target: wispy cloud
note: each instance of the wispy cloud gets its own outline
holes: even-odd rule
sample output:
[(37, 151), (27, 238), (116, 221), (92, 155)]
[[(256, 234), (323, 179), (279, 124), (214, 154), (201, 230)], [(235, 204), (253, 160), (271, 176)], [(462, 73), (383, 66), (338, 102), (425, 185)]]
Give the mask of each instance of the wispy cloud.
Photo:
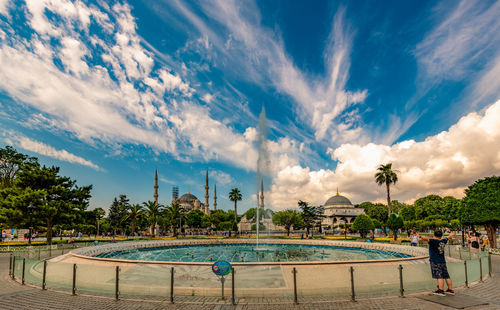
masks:
[(16, 135), (11, 134), (9, 138), (6, 139), (8, 142), (25, 150), (66, 162), (73, 163), (89, 167), (95, 170), (100, 171), (104, 170), (98, 166), (91, 161), (71, 153), (63, 149), (58, 150), (51, 146), (41, 142), (33, 140), (24, 136)]
[[(344, 121), (339, 117), (351, 106), (365, 100), (368, 91), (350, 91), (346, 89), (349, 72), (353, 33), (349, 28), (345, 20), (345, 10), (341, 8), (333, 18), (332, 28), (324, 54), (324, 58), (327, 74), (323, 76), (309, 76), (298, 69), (286, 51), (278, 33), (262, 25), (258, 7), (254, 2), (248, 1), (243, 4), (236, 1), (209, 1), (201, 3), (205, 15), (215, 20), (219, 30), (215, 31), (196, 14), (188, 5), (177, 2), (172, 7), (184, 15), (197, 29), (200, 35), (208, 40), (208, 54), (213, 49), (223, 56), (222, 63), (231, 63), (226, 69), (241, 78), (261, 86), (272, 85), (279, 91), (291, 97), (295, 103), (295, 115), (306, 124), (310, 124), (316, 140), (321, 142), (328, 137), (333, 137), (335, 143), (340, 143), (344, 137), (358, 138), (360, 132), (356, 123), (350, 123), (346, 126), (337, 126)], [(221, 32), (219, 24), (225, 26)], [(354, 134), (343, 134), (347, 132)]]

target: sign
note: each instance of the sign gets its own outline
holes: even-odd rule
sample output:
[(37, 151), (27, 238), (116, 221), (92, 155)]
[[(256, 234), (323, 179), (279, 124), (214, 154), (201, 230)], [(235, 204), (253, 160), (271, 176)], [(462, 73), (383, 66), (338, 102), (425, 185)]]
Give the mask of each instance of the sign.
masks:
[(231, 266), (229, 262), (225, 261), (216, 261), (212, 266), (212, 271), (218, 276), (224, 276), (230, 273), (231, 271)]

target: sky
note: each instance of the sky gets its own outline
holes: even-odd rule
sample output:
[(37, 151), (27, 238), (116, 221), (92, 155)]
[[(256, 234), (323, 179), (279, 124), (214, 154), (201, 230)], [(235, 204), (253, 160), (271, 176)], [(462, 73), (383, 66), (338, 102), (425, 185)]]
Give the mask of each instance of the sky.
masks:
[[(365, 201), (385, 201), (385, 190), (373, 181), (377, 166), (391, 162), (400, 179), (391, 192), (391, 198), (408, 203), (429, 194), (463, 196), (465, 188), (479, 178), (500, 174), (500, 7), (500, 1), (295, 1), (211, 1), (142, 0), (134, 1), (0, 0), (0, 147), (11, 145), (21, 152), (38, 157), (42, 164), (60, 166), (62, 174), (77, 180), (79, 185), (93, 184), (90, 208), (108, 208), (114, 197), (125, 193), (134, 204), (153, 199), (153, 171), (159, 170), (159, 203), (170, 204), (173, 185), (179, 186), (180, 195), (189, 191), (204, 202), (205, 173), (208, 168), (210, 181), (210, 208), (213, 204), (213, 187), (217, 185), (218, 209), (232, 209), (227, 193), (233, 188), (238, 187), (244, 196), (238, 207), (242, 212), (256, 205), (258, 171), (263, 173), (266, 207), (276, 210), (296, 208), (299, 199), (319, 206), (338, 190), (355, 204)], [(259, 155), (266, 154), (264, 169), (257, 169)], [(258, 143), (261, 133), (265, 133), (264, 143)], [(266, 122), (258, 123), (262, 112)]]

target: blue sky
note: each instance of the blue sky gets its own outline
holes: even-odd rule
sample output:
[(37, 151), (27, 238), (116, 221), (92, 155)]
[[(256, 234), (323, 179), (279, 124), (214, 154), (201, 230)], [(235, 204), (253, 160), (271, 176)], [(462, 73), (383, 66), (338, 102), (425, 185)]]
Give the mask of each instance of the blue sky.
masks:
[(213, 186), (217, 182), (218, 208), (232, 208), (227, 194), (234, 186), (243, 191), (242, 211), (255, 205), (259, 113), (265, 108), (268, 132), (265, 146), (269, 159), (264, 175), (267, 204), (274, 209), (294, 208), (299, 198), (320, 205), (338, 189), (354, 202), (384, 200), (384, 191), (372, 181), (376, 166), (392, 161), (401, 179), (393, 191), (393, 198), (406, 202), (430, 193), (462, 197), (464, 188), (476, 179), (500, 173), (500, 22), (500, 1), (386, 1), (158, 1), (0, 1), (0, 143), (13, 145), (20, 151), (39, 157), (42, 163), (62, 167), (62, 173), (94, 187), (91, 207), (107, 207), (115, 196), (126, 193), (134, 203), (152, 199), (154, 168), (160, 172), (160, 202), (170, 203), (172, 185), (179, 185), (181, 194), (190, 191), (204, 201), (204, 171), (209, 168), (211, 205)]

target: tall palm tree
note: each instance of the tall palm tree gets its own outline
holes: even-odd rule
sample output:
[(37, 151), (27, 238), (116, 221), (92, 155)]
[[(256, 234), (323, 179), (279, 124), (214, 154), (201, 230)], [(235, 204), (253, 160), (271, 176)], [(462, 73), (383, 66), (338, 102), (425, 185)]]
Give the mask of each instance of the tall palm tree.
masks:
[(104, 209), (99, 207), (94, 210), (96, 217), (97, 226), (96, 237), (100, 235), (100, 223), (102, 218), (104, 217), (105, 213)]
[(172, 203), (168, 208), (168, 215), (170, 222), (172, 226), (173, 232), (174, 237), (178, 236), (177, 235), (178, 222), (182, 220), (184, 217), (184, 210), (180, 205), (176, 203)]
[(392, 163), (389, 163), (384, 165), (382, 164), (378, 167), (377, 171), (378, 171), (375, 175), (375, 180), (377, 184), (381, 186), (381, 185), (385, 184), (386, 186), (387, 194), (388, 212), (388, 216), (392, 215), (391, 214), (390, 195), (390, 184), (395, 184), (398, 180), (397, 173), (396, 175), (396, 170), (392, 171)]
[(143, 210), (142, 206), (138, 204), (133, 204), (129, 209), (127, 215), (127, 219), (130, 219), (131, 221), (131, 234), (134, 235), (135, 235), (136, 224), (138, 219), (141, 215), (143, 211)]
[(241, 201), (242, 200), (242, 196), (238, 188), (233, 188), (229, 194), (229, 199), (232, 201), (234, 201), (234, 220), (237, 224), (237, 201)]
[(152, 236), (155, 236), (155, 230), (162, 207), (162, 206), (152, 201), (148, 201), (143, 203), (147, 217), (151, 223), (151, 232)]

